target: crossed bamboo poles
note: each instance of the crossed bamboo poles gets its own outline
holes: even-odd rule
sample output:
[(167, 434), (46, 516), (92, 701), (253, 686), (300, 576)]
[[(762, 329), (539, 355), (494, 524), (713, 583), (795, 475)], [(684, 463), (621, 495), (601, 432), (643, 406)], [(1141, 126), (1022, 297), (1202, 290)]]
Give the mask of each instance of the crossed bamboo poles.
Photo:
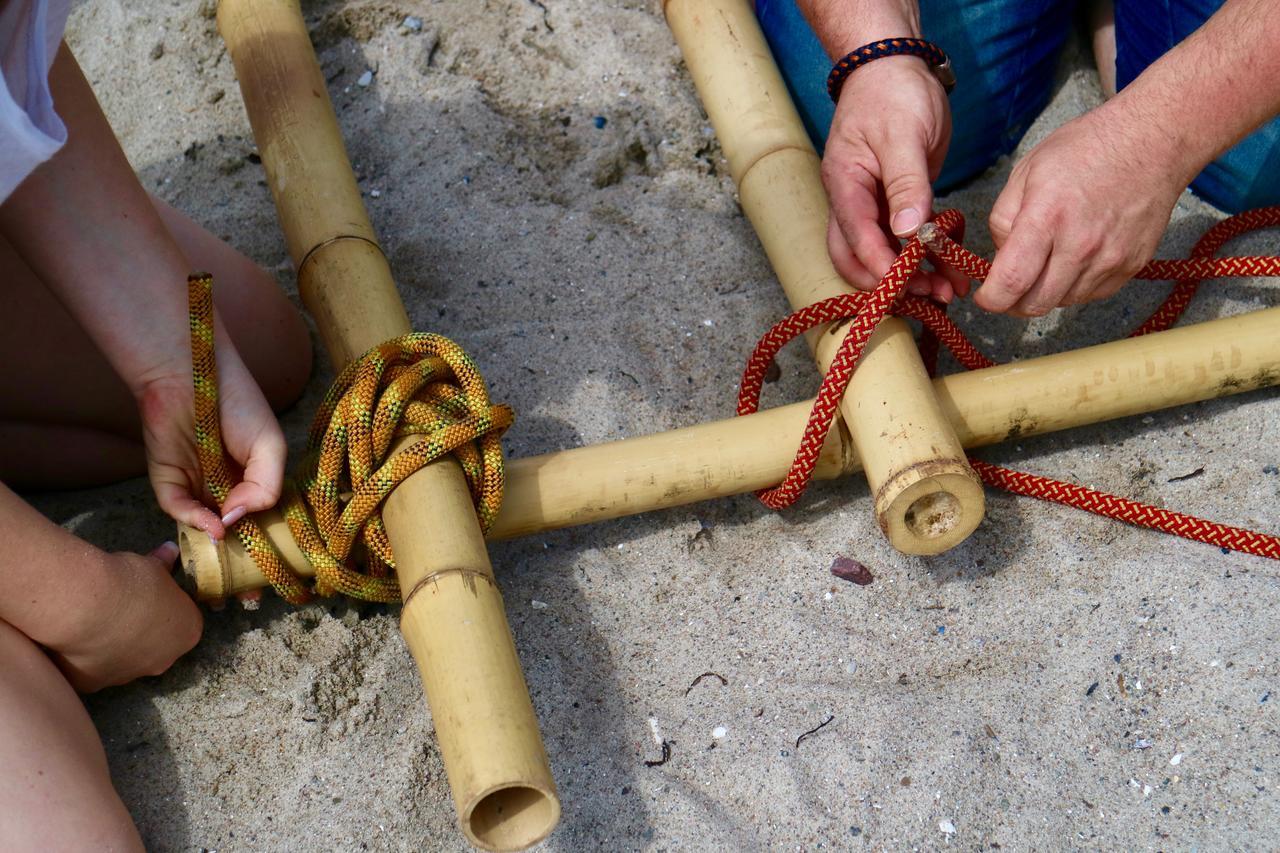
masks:
[[(865, 469), (879, 523), (894, 546), (907, 553), (937, 554), (964, 540), (983, 518), (984, 496), (963, 449), (1280, 384), (1280, 307), (1249, 314), (1006, 365), (929, 380), (907, 325), (895, 318), (879, 326), (843, 398), (838, 417), (819, 455), (815, 476), (825, 480)], [(493, 574), (460, 468), (450, 459), (430, 465), (404, 482), (388, 500), (383, 514), (405, 596), (401, 627), (421, 672), (463, 832), (471, 843), (490, 850), (524, 849), (554, 829), (561, 810)], [(306, 304), (335, 365), (341, 366), (371, 346), (409, 331), (408, 321), (361, 200), (296, 0), (221, 0), (218, 20), (233, 60)], [(723, 146), (742, 201), (794, 309), (848, 291), (826, 254), (827, 201), (812, 148), (746, 0), (664, 0), (665, 12)], [(506, 500), (490, 538), (506, 538), (747, 492), (775, 485), (786, 474), (808, 417), (811, 401), (688, 428), (509, 462)], [(217, 598), (266, 585), (260, 571), (236, 539), (215, 548), (205, 536), (180, 530), (183, 560), (202, 597)], [(301, 575), (313, 573), (277, 511), (256, 517), (287, 563)], [(819, 369), (826, 369), (845, 328), (843, 323), (807, 335)]]

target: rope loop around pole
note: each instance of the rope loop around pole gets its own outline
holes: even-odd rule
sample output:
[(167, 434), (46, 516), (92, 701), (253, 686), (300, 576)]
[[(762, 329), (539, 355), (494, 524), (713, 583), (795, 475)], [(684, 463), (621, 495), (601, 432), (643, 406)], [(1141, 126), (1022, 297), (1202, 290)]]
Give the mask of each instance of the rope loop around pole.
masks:
[[(907, 316), (922, 322), (921, 352), (931, 375), (935, 372), (938, 344), (946, 347), (966, 370), (990, 367), (996, 363), (979, 351), (947, 315), (943, 304), (905, 293), (906, 283), (926, 259), (951, 267), (979, 281), (986, 279), (992, 263), (961, 246), (965, 219), (957, 210), (945, 210), (908, 241), (877, 287), (870, 292), (852, 292), (817, 302), (789, 315), (764, 333), (749, 356), (740, 381), (737, 415), (756, 413), (766, 374), (779, 350), (788, 342), (820, 325), (852, 321), (824, 377), (789, 472), (779, 485), (756, 493), (763, 504), (778, 511), (795, 503), (807, 488), (843, 395), (872, 333), (887, 315)], [(1072, 506), (1137, 525), (1234, 550), (1280, 560), (1280, 537), (1224, 525), (1121, 498), (1081, 486), (1014, 471), (970, 458), (970, 464), (986, 485)], [(1152, 260), (1133, 277), (1142, 280), (1174, 280), (1173, 291), (1153, 314), (1129, 334), (1134, 337), (1168, 329), (1181, 317), (1203, 278), (1280, 275), (1280, 256), (1215, 257), (1218, 250), (1233, 238), (1257, 229), (1280, 226), (1280, 205), (1247, 211), (1214, 224), (1199, 240), (1187, 259)]]
[[(453, 453), (465, 473), (482, 530), (487, 532), (500, 510), (505, 482), (500, 437), (515, 419), (509, 406), (491, 404), (485, 383), (472, 359), (455, 342), (436, 334), (411, 333), (374, 346), (339, 373), (316, 412), (301, 465), (293, 478), (286, 478), (281, 503), (291, 534), (316, 572), (311, 590), (284, 562), (251, 515), (231, 528), (279, 595), (293, 604), (338, 593), (359, 599), (382, 602), (400, 601), (401, 592), (395, 575), (395, 560), (379, 509), (398, 484), (425, 465)], [(219, 429), (217, 373), (213, 345), (212, 276), (197, 273), (188, 279), (197, 447), (208, 491), (221, 505), (233, 482)]]

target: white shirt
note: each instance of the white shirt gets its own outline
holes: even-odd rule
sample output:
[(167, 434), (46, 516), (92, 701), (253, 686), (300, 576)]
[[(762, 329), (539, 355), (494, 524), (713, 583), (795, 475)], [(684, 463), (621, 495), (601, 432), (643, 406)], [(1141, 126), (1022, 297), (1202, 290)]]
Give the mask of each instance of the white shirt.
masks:
[(55, 112), (48, 82), (48, 73), (62, 38), (72, 0), (0, 0), (0, 201), (4, 200), (34, 169), (53, 155), (67, 139), (65, 125)]

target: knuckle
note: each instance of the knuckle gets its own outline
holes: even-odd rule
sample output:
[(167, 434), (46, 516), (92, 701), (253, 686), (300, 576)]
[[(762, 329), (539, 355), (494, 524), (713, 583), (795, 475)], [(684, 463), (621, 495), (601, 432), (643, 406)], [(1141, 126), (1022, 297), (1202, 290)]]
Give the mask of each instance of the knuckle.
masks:
[(1105, 239), (1097, 249), (1095, 254), (1096, 264), (1099, 268), (1108, 272), (1115, 272), (1127, 275), (1138, 270), (1129, 253), (1114, 240), (1106, 241)]
[(997, 289), (1016, 297), (1020, 297), (1030, 290), (1033, 282), (1018, 264), (1010, 264), (996, 283)]

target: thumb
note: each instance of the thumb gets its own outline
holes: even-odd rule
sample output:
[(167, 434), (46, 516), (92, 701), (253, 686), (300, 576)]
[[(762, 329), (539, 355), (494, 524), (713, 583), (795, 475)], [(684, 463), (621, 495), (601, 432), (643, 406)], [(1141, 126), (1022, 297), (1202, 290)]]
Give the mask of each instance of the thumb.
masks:
[(1021, 170), (1015, 169), (991, 209), (988, 221), (989, 230), (996, 249), (1002, 248), (1008, 239), (1022, 204), (1025, 185)]
[(179, 549), (176, 543), (170, 541), (166, 541), (151, 551), (148, 555), (149, 556), (160, 561), (166, 569), (171, 569), (175, 561), (179, 555)]
[(889, 225), (895, 236), (904, 237), (912, 236), (920, 226), (930, 218), (932, 210), (932, 191), (928, 177), (927, 155), (924, 145), (913, 142), (903, 145), (899, 139), (898, 144), (884, 146), (883, 152), (876, 152), (881, 166), (884, 187), (889, 209)]

